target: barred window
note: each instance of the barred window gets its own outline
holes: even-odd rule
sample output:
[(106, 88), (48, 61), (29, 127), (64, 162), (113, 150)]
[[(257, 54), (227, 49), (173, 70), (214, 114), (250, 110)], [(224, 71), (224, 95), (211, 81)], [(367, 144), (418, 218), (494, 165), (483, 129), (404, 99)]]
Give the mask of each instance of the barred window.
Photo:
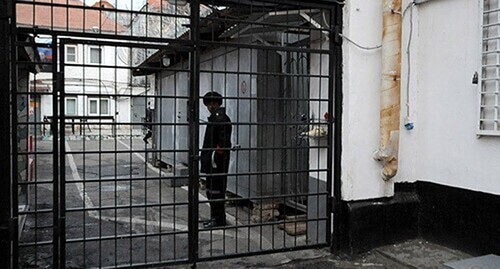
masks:
[(480, 86), (479, 126), (478, 135), (493, 135), (500, 136), (499, 117), (500, 119), (499, 102), (500, 76), (500, 0), (483, 0), (483, 7), (482, 36), (482, 62)]

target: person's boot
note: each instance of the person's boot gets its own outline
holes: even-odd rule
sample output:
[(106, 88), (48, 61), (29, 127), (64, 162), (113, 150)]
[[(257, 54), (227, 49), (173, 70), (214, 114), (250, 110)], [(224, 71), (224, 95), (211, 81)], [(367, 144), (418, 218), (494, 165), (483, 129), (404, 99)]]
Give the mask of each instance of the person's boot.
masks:
[(226, 226), (225, 209), (225, 207), (224, 202), (219, 202), (214, 206), (213, 219), (215, 219), (216, 220), (217, 226)]

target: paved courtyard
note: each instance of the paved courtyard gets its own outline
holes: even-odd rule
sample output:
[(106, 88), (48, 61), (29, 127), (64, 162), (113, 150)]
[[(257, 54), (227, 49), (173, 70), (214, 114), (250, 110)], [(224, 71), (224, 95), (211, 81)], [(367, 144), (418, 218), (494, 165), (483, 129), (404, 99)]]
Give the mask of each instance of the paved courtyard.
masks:
[[(167, 170), (161, 170), (147, 162), (153, 154), (149, 145), (145, 144), (140, 137), (132, 137), (116, 139), (109, 137), (98, 139), (73, 139), (65, 141), (66, 159), (65, 207), (66, 223), (66, 254), (67, 266), (76, 268), (110, 266), (122, 264), (137, 264), (184, 260), (188, 258), (188, 211), (189, 207), (187, 186), (175, 187), (170, 183), (177, 175)], [(292, 236), (279, 229), (277, 224), (257, 223), (251, 219), (251, 212), (247, 207), (228, 203), (226, 208), (229, 225), (223, 229), (209, 230), (203, 229), (202, 220), (209, 218), (210, 209), (204, 195), (204, 191), (200, 189), (199, 198), (199, 257), (209, 257), (306, 245), (306, 235)], [(21, 248), (21, 266), (26, 267), (51, 267), (52, 259), (53, 213), (53, 162), (51, 154), (38, 154), (34, 163), (35, 179), (39, 184), (30, 188), (30, 202), (29, 211), (38, 213), (27, 215), (20, 239), (21, 244), (38, 242), (39, 246), (26, 246)], [(36, 141), (35, 145), (37, 152), (51, 152), (52, 143), (50, 139)], [(238, 225), (255, 225), (250, 227), (238, 227)]]

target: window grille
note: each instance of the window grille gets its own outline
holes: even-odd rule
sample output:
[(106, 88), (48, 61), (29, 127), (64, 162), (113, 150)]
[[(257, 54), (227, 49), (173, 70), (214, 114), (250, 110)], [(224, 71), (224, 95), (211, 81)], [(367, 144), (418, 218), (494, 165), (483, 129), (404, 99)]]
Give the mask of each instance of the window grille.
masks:
[(480, 92), (479, 121), (479, 126), (478, 135), (491, 135), (500, 136), (499, 116), (500, 118), (499, 101), (500, 77), (500, 0), (484, 0), (483, 3), (482, 40), (482, 60)]

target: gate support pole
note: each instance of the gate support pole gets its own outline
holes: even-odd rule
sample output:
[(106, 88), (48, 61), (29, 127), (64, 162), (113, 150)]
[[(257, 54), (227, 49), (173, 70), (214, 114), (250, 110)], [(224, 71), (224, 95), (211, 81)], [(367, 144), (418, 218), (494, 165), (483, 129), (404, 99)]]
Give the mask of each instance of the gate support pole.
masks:
[(12, 268), (12, 252), (11, 239), (17, 236), (17, 231), (11, 231), (12, 223), (12, 196), (11, 189), (12, 175), (11, 163), (12, 159), (11, 150), (11, 135), (10, 131), (11, 125), (10, 102), (11, 98), (10, 94), (11, 90), (11, 61), (15, 59), (10, 59), (13, 38), (11, 29), (12, 13), (12, 1), (8, 0), (2, 0), (0, 3), (0, 37), (2, 37), (0, 43), (0, 127), (0, 157), (0, 171), (2, 171), (2, 176), (0, 176), (0, 268)]
[(199, 203), (198, 199), (199, 183), (199, 173), (198, 169), (199, 155), (199, 77), (200, 62), (199, 55), (200, 50), (199, 43), (199, 29), (200, 5), (198, 0), (190, 1), (191, 7), (191, 20), (190, 27), (192, 47), (192, 51), (190, 55), (190, 80), (189, 103), (189, 131), (190, 135), (189, 144), (189, 199), (189, 225), (188, 232), (189, 242), (188, 246), (189, 254), (189, 260), (193, 265), (194, 269), (199, 256), (198, 249), (198, 229)]
[(334, 213), (333, 226), (332, 252), (338, 252), (341, 247), (341, 232), (342, 234), (341, 224), (344, 217), (341, 207), (341, 172), (342, 166), (341, 162), (342, 154), (342, 124), (343, 102), (342, 79), (343, 66), (342, 59), (342, 37), (340, 36), (342, 29), (343, 18), (342, 14), (343, 6), (339, 4), (334, 7), (330, 18), (332, 30), (335, 33), (334, 38), (330, 38), (330, 46), (333, 47), (333, 56), (329, 56), (333, 59), (330, 63), (330, 67), (333, 72), (333, 76), (330, 80), (334, 79), (333, 83), (334, 93), (334, 111), (335, 115), (334, 128), (333, 177), (333, 199), (334, 205), (332, 205)]

